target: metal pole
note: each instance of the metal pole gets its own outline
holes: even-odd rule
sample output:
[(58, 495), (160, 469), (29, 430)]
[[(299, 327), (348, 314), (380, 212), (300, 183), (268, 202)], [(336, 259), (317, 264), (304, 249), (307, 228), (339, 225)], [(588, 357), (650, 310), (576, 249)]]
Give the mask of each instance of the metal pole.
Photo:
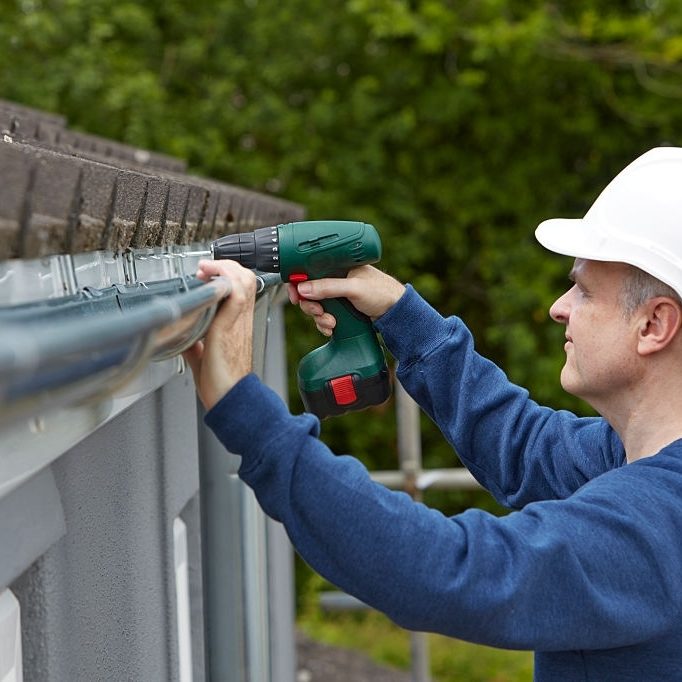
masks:
[[(474, 477), (463, 467), (448, 469), (434, 469), (422, 470), (416, 480), (416, 486), (421, 492), (427, 489), (434, 490), (473, 490), (481, 487)], [(401, 470), (396, 471), (377, 471), (371, 472), (372, 479), (391, 489), (404, 489), (405, 473)]]
[[(396, 402), (397, 418), (398, 452), (401, 469), (404, 475), (404, 488), (416, 502), (422, 502), (422, 493), (417, 484), (422, 468), (422, 459), (419, 408), (398, 381), (396, 381)], [(411, 669), (413, 682), (431, 682), (428, 643), (426, 633), (411, 632)]]
[[(282, 525), (269, 518), (267, 528), (268, 544), (269, 608), (270, 644), (271, 648), (270, 661), (270, 682), (294, 682), (296, 677), (295, 612), (295, 581), (293, 548)], [(284, 323), (284, 309), (283, 305), (286, 295), (283, 291), (274, 294), (269, 307), (269, 315), (264, 362), (264, 378), (269, 386), (276, 390), (282, 398), (286, 400), (287, 390), (286, 357), (286, 341)]]

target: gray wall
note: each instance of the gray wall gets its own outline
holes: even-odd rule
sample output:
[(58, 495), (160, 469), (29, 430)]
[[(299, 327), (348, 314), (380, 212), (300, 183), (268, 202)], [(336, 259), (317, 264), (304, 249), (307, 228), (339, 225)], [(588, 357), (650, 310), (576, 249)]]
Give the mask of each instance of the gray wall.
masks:
[[(240, 459), (225, 452), (198, 418), (194, 384), (188, 371), (173, 378), (157, 390), (142, 397), (0, 500), (0, 593), (7, 585), (20, 602), (24, 679), (33, 682), (180, 681), (173, 529), (174, 518), (181, 517), (187, 528), (191, 630), (192, 678), (194, 682), (293, 682), (295, 672), (292, 550), (280, 526), (266, 520), (250, 492), (235, 476)], [(269, 293), (260, 298), (257, 308), (254, 356), (258, 373), (282, 395), (286, 390), (282, 312)]]
[[(50, 468), (61, 502), (67, 532), (10, 586), (21, 604), (25, 679), (37, 682), (64, 682), (68, 680), (178, 680), (173, 535), (172, 520), (182, 512), (196, 539), (198, 474), (194, 387), (188, 375), (178, 377), (135, 404), (56, 461)], [(202, 630), (199, 619), (193, 633), (196, 662), (202, 662)], [(21, 531), (35, 533), (29, 518)], [(189, 546), (196, 553), (199, 548), (197, 541)], [(194, 572), (194, 583), (200, 580), (200, 572)]]

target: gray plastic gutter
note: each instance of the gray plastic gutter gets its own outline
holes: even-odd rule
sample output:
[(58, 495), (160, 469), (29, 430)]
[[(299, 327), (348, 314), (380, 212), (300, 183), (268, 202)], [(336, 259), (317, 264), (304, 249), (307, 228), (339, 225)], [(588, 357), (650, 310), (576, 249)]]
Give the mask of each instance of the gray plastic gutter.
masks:
[(166, 359), (183, 351), (204, 335), (218, 304), (230, 291), (229, 281), (219, 278), (205, 285), (194, 278), (180, 277), (165, 281), (112, 286), (102, 289), (87, 288), (74, 295), (22, 305), (0, 308), (0, 423), (16, 417), (86, 400), (112, 392), (130, 379), (148, 362)]

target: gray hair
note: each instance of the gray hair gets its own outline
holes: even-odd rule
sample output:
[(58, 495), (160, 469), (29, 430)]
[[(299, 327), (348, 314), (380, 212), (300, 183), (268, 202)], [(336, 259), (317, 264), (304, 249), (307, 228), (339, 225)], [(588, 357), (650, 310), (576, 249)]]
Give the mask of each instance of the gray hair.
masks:
[(649, 299), (661, 296), (668, 297), (674, 300), (682, 306), (682, 298), (672, 287), (646, 272), (634, 266), (628, 265), (628, 272), (624, 278), (620, 296), (623, 312), (626, 317), (630, 317), (639, 307)]

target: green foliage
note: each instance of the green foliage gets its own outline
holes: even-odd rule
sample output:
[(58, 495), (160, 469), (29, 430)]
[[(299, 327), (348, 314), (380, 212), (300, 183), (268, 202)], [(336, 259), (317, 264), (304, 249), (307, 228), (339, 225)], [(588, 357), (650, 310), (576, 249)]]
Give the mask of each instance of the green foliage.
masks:
[[(540, 402), (581, 411), (586, 407), (560, 390), (557, 376), (563, 360), (562, 330), (548, 321), (547, 307), (564, 286), (569, 262), (544, 252), (533, 240), (533, 228), (545, 217), (581, 215), (608, 179), (630, 159), (653, 145), (680, 142), (682, 82), (682, 8), (676, 0), (583, 0), (560, 4), (539, 0), (486, 0), (460, 4), (447, 0), (329, 0), (322, 6), (311, 0), (213, 0), (209, 2), (98, 0), (4, 0), (0, 37), (0, 93), (2, 97), (66, 115), (75, 128), (187, 158), (193, 171), (302, 202), (311, 216), (362, 219), (377, 224), (385, 244), (383, 267), (403, 280), (412, 282), (443, 314), (460, 314), (472, 328), (480, 351), (497, 361)], [(394, 426), (386, 408), (325, 423), (325, 435), (335, 449), (356, 451), (374, 467), (394, 467)], [(289, 310), (291, 364), (320, 340), (299, 313)], [(453, 454), (427, 423), (424, 437), (429, 465), (449, 465)], [(301, 406), (292, 390), (292, 405)]]
[[(380, 664), (404, 670), (410, 670), (410, 644), (409, 633), (392, 624), (387, 618), (375, 612), (323, 614), (318, 610), (309, 610), (304, 612), (299, 619), (299, 627), (310, 636), (331, 645), (361, 651)], [(524, 682), (532, 678), (533, 658), (531, 652), (498, 650), (430, 634), (427, 639), (431, 665), (432, 679), (437, 682)]]

